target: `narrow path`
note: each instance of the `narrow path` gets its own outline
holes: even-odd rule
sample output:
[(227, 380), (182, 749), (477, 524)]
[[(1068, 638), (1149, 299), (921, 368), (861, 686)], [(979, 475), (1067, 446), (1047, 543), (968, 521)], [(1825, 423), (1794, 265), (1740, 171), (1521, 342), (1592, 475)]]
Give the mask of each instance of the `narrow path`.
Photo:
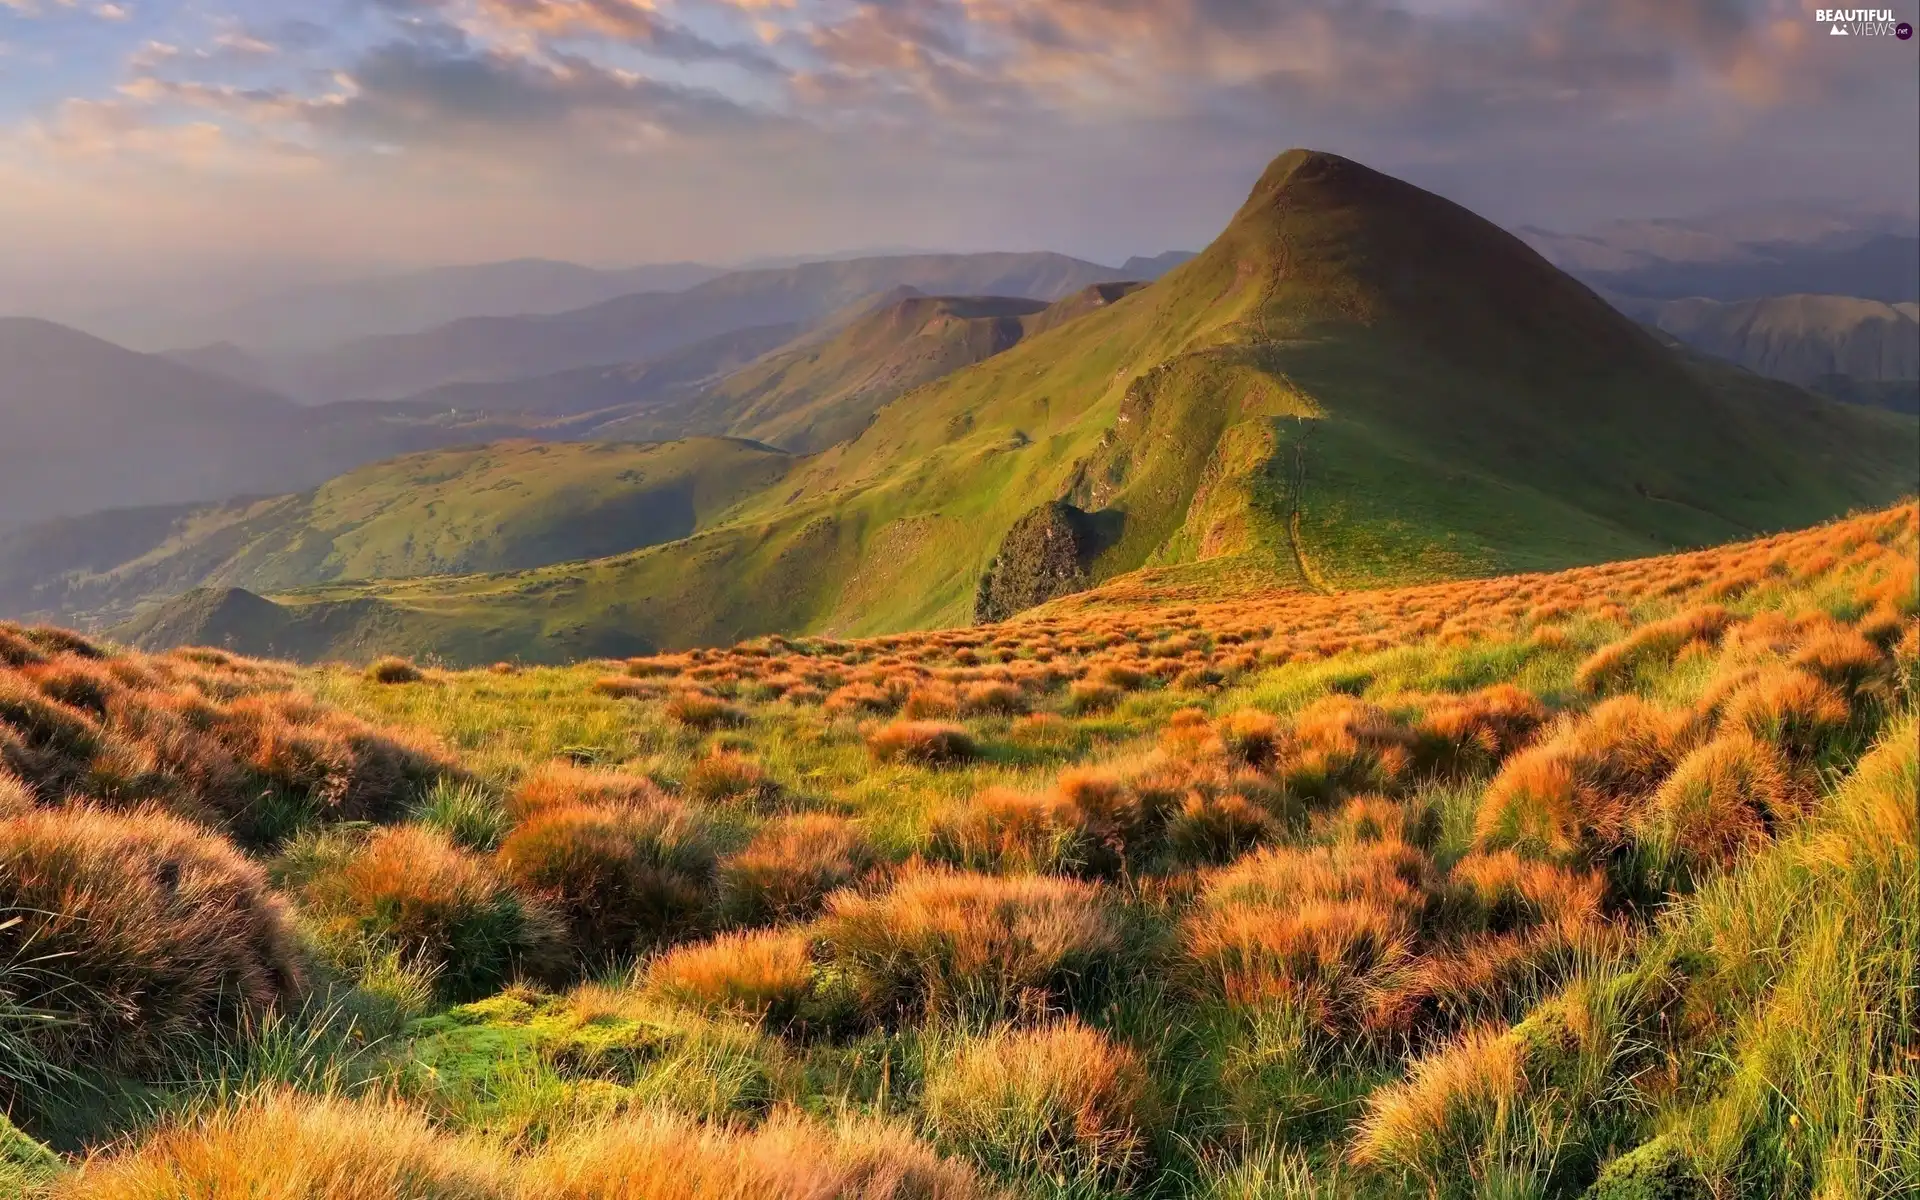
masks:
[(1289, 508), (1287, 520), (1287, 532), (1289, 547), (1301, 579), (1313, 590), (1324, 595), (1331, 595), (1333, 591), (1313, 566), (1304, 549), (1301, 533), (1302, 504), (1307, 472), (1305, 434), (1303, 429), (1299, 440), (1293, 446), (1294, 452), (1289, 484)]

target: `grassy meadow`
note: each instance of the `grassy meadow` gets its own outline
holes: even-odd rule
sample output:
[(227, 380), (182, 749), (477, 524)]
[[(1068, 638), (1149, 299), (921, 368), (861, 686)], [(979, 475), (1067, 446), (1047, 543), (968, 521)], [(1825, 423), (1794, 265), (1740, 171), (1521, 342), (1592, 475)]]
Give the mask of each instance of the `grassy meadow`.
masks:
[(140, 655), (51, 628), (0, 627), (0, 1196), (79, 1200), (1005, 1200), (1362, 1198), (1668, 1200), (1920, 1194), (1920, 510), (1912, 503), (1762, 540), (1565, 571), (1365, 591), (1238, 591), (1169, 563), (993, 625), (864, 638), (778, 637), (640, 659), (450, 671), (401, 659), (307, 668), (199, 649)]

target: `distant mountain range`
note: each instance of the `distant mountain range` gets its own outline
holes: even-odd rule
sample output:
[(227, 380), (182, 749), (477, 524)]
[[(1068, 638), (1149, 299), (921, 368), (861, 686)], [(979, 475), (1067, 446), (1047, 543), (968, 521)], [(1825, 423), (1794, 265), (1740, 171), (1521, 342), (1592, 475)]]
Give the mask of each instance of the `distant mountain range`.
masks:
[[(1081, 292), (1116, 272), (1062, 256), (1012, 254), (853, 260), (731, 275), (684, 293), (645, 293), (556, 316), (469, 320), (412, 337), (382, 339), (300, 361), (344, 392), (407, 394), (403, 381), (428, 381), (426, 390), (400, 400), (296, 405), (266, 384), (287, 384), (286, 360), (267, 361), (231, 343), (162, 355), (140, 354), (54, 323), (26, 318), (0, 319), (0, 416), (8, 435), (0, 447), (0, 527), (106, 508), (211, 500), (309, 487), (361, 464), (406, 452), (508, 436), (591, 437), (593, 421), (553, 424), (556, 419), (613, 408), (597, 422), (613, 422), (717, 380), (821, 325), (831, 330), (902, 285), (962, 295), (1008, 289), (1013, 300), (1036, 294), (1033, 305)], [(470, 376), (499, 379), (505, 385), (449, 383)]]
[(592, 306), (554, 314), (467, 318), (418, 333), (366, 339), (276, 363), (277, 375), (294, 394), (313, 399), (393, 399), (448, 384), (519, 379), (571, 369), (635, 362), (728, 332), (754, 327), (815, 323), (851, 303), (903, 286), (941, 295), (988, 295), (1052, 301), (1097, 283), (1120, 282), (1126, 277), (1117, 270), (1054, 253), (914, 256), (808, 263), (795, 267), (731, 273), (682, 292), (629, 294)]
[(1640, 299), (1704, 298), (1729, 302), (1792, 294), (1820, 294), (1858, 297), (1890, 303), (1920, 300), (1920, 221), (1910, 215), (1855, 213), (1827, 207), (1771, 206), (1695, 220), (1617, 221), (1583, 234), (1559, 233), (1532, 227), (1521, 228), (1519, 236), (1557, 265), (1608, 293)]
[(75, 515), (110, 507), (175, 503), (311, 486), (356, 465), (417, 449), (509, 436), (523, 428), (524, 419), (458, 418), (408, 404), (295, 405), (274, 393), (188, 366), (163, 356), (136, 353), (60, 325), (28, 318), (0, 318), (0, 501), (0, 528), (60, 515)]
[(1850, 400), (1915, 412), (1920, 401), (1920, 303), (1889, 304), (1855, 297), (1812, 295), (1788, 295), (1729, 303), (1699, 298), (1668, 301), (1619, 300), (1622, 309), (1694, 347), (1770, 377), (1802, 384)]
[(1520, 235), (1553, 262), (1593, 286), (1623, 311), (1698, 349), (1767, 376), (1807, 385), (1844, 400), (1912, 412), (1920, 407), (1920, 330), (1912, 317), (1920, 294), (1920, 222), (1911, 216), (1853, 212), (1830, 206), (1770, 205), (1694, 220), (1616, 221), (1582, 235), (1527, 228)]
[[(753, 364), (669, 400), (720, 396), (730, 420), (748, 419), (763, 399), (823, 429), (871, 404), (852, 435), (809, 457), (788, 459), (773, 481), (697, 515), (690, 535), (591, 558), (461, 574), (468, 541), (493, 554), (494, 529), (567, 529), (519, 519), (511, 490), (492, 488), (524, 469), (504, 458), (486, 469), (485, 515), (415, 512), (400, 494), (465, 468), (424, 459), (381, 489), (367, 526), (433, 536), (430, 560), (388, 533), (374, 539), (409, 578), (323, 577), (261, 596), (223, 573), (170, 600), (148, 595), (118, 635), (148, 646), (195, 640), (296, 656), (362, 658), (393, 649), (457, 662), (546, 661), (720, 642), (767, 632), (854, 634), (969, 621), (1140, 570), (1199, 596), (1246, 586), (1331, 590), (1627, 557), (1809, 522), (1894, 498), (1920, 485), (1920, 421), (1840, 403), (1673, 348), (1507, 234), (1445, 200), (1336, 156), (1295, 150), (1273, 163), (1227, 229), (1206, 251), (1146, 288), (1088, 298), (1050, 323), (1031, 297), (897, 295), (867, 312), (841, 310), (839, 333), (820, 328)], [(294, 540), (333, 561), (373, 562), (336, 517), (297, 517)], [(523, 558), (582, 552), (551, 532), (514, 542)], [(73, 569), (70, 582), (138, 573), (132, 562)], [(865, 387), (877, 366), (890, 385), (945, 371), (892, 397)], [(143, 534), (180, 527), (177, 515), (138, 517)], [(603, 413), (548, 418), (573, 430)], [(767, 287), (739, 311), (764, 317)], [(360, 511), (350, 488), (327, 511)], [(644, 493), (649, 471), (623, 483)]]

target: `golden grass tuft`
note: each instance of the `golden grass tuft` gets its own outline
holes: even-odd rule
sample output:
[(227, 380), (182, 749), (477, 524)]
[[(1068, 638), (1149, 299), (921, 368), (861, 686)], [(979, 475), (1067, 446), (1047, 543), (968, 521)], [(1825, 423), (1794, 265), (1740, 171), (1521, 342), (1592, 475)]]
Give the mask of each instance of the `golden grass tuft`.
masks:
[(405, 684), (419, 682), (425, 679), (425, 673), (410, 660), (395, 655), (378, 659), (367, 667), (365, 676), (372, 682), (383, 684)]
[(1537, 697), (1511, 684), (1499, 684), (1469, 693), (1424, 698), (1414, 728), (1418, 744), (1417, 757), (1425, 767), (1455, 773), (1469, 773), (1498, 764), (1526, 745), (1548, 720), (1548, 711)]
[(1030, 705), (1027, 695), (1018, 685), (1010, 682), (988, 680), (968, 684), (960, 691), (960, 713), (970, 716), (1015, 716), (1025, 713)]
[(1476, 844), (1483, 849), (1511, 848), (1528, 855), (1563, 861), (1623, 844), (1633, 816), (1662, 779), (1701, 736), (1702, 723), (1697, 713), (1662, 709), (1631, 695), (1607, 700), (1583, 715), (1564, 718), (1542, 740), (1508, 759), (1487, 789), (1476, 816)]
[(674, 691), (664, 706), (664, 712), (669, 720), (691, 729), (703, 731), (721, 727), (737, 726), (745, 723), (746, 717), (744, 713), (720, 698), (690, 689)]
[(1656, 792), (1637, 820), (1641, 837), (1667, 860), (1700, 869), (1726, 869), (1795, 815), (1797, 807), (1787, 767), (1774, 747), (1741, 728), (1717, 736), (1688, 755)]
[(855, 988), (864, 1011), (875, 1019), (929, 1012), (1005, 1015), (1075, 1001), (1099, 988), (1128, 947), (1128, 928), (1097, 885), (1045, 875), (1009, 878), (922, 868), (903, 875), (889, 892), (869, 897), (843, 891), (830, 898), (819, 932), (834, 964)]
[(513, 828), (496, 852), (501, 871), (517, 888), (552, 910), (565, 921), (570, 943), (583, 961), (600, 962), (699, 931), (706, 914), (716, 857), (708, 823), (699, 813), (675, 801), (662, 799), (637, 802), (554, 804), (539, 808)]
[(0, 766), (0, 820), (25, 814), (36, 808), (37, 798), (34, 790), (10, 771)]
[(1070, 684), (1068, 691), (1068, 701), (1071, 711), (1081, 715), (1108, 710), (1118, 703), (1122, 695), (1122, 690), (1112, 685), (1092, 680), (1081, 680)]
[(930, 853), (940, 860), (973, 869), (984, 869), (1007, 873), (1038, 872), (1073, 872), (1088, 865), (1094, 852), (1092, 835), (1078, 806), (1057, 792), (1031, 793), (993, 787), (938, 813), (932, 823)]
[(1589, 692), (1603, 692), (1623, 687), (1642, 666), (1670, 664), (1685, 647), (1695, 643), (1715, 646), (1736, 619), (1726, 609), (1717, 605), (1707, 605), (1688, 610), (1670, 618), (1641, 626), (1623, 638), (1599, 649), (1576, 668), (1574, 678), (1576, 685)]
[(1237, 792), (1198, 788), (1189, 791), (1179, 810), (1170, 815), (1165, 830), (1166, 843), (1175, 861), (1184, 864), (1211, 864), (1227, 862), (1280, 835), (1284, 827), (1263, 806)]
[(306, 900), (333, 924), (392, 945), (407, 959), (433, 971), (443, 992), (456, 999), (471, 999), (492, 991), (521, 973), (550, 974), (563, 955), (552, 919), (515, 892), (489, 859), (457, 847), (442, 831), (418, 824), (381, 829), (338, 870), (324, 870), (306, 884)]
[(681, 789), (686, 797), (707, 804), (737, 803), (752, 807), (767, 806), (778, 800), (782, 789), (760, 763), (742, 753), (715, 747), (694, 762)]
[(1150, 1135), (1157, 1116), (1145, 1069), (1136, 1053), (1077, 1020), (1070, 1019), (1038, 1029), (1005, 1028), (967, 1043), (932, 1072), (923, 1100), (926, 1119), (941, 1144), (1001, 1173), (1061, 1185), (1124, 1189), (1136, 1182), (1150, 1162)]
[(58, 1065), (140, 1072), (159, 1064), (196, 1038), (230, 1030), (296, 998), (303, 973), (282, 901), (269, 889), (264, 872), (221, 836), (156, 811), (122, 814), (74, 807), (32, 810), (0, 818), (0, 964), (6, 964), (6, 1007), (48, 1012), (56, 1019), (17, 1027), (37, 1056)]
[(1488, 1125), (1520, 1102), (1527, 1087), (1523, 1044), (1503, 1030), (1475, 1029), (1442, 1051), (1419, 1060), (1405, 1082), (1384, 1088), (1369, 1099), (1366, 1114), (1354, 1133), (1349, 1156), (1357, 1165), (1397, 1167), (1417, 1175), (1439, 1191), (1442, 1175), (1473, 1160)]
[(1843, 695), (1834, 686), (1803, 670), (1781, 667), (1763, 668), (1730, 692), (1719, 706), (1723, 725), (1740, 728), (1777, 746), (1796, 761), (1806, 762), (1816, 758), (1829, 739), (1844, 730), (1853, 714)]
[(909, 691), (900, 710), (902, 717), (911, 720), (925, 720), (939, 718), (952, 718), (958, 716), (961, 710), (961, 697), (959, 689), (951, 683), (933, 681), (920, 684)]
[(814, 974), (811, 940), (805, 932), (784, 931), (725, 934), (707, 942), (677, 947), (653, 961), (647, 969), (647, 989), (671, 1001), (705, 1010), (763, 1019), (777, 1029), (796, 1021), (813, 988)]
[(901, 1126), (851, 1118), (833, 1126), (784, 1108), (753, 1129), (705, 1125), (657, 1109), (610, 1122), (559, 1140), (529, 1163), (524, 1173), (525, 1200), (787, 1200), (990, 1200), (994, 1194), (967, 1165), (943, 1158)]
[(861, 882), (877, 868), (877, 856), (860, 827), (847, 819), (829, 814), (810, 813), (778, 818), (765, 825), (742, 850), (722, 860), (717, 871), (721, 911), (728, 919), (745, 924), (804, 919), (814, 915), (831, 892)]
[(877, 729), (867, 736), (866, 742), (869, 753), (875, 761), (883, 763), (901, 763), (931, 767), (944, 766), (966, 761), (979, 755), (978, 745), (963, 726), (935, 721), (895, 721)]
[(1263, 850), (1213, 874), (1205, 885), (1199, 908), (1184, 922), (1183, 939), (1187, 956), (1231, 1003), (1247, 1006), (1286, 1001), (1328, 1031), (1349, 1030), (1364, 1021), (1371, 995), (1387, 977), (1404, 968), (1412, 957), (1418, 918), (1426, 903), (1430, 864), (1417, 849), (1395, 840), (1317, 848), (1275, 847)]
[(75, 1200), (172, 1200), (177, 1197), (214, 1200), (519, 1200), (522, 1195), (512, 1164), (484, 1144), (453, 1138), (434, 1129), (424, 1116), (396, 1102), (354, 1101), (277, 1092), (164, 1129), (129, 1150), (90, 1161), (60, 1187), (60, 1195)]
[(1283, 749), (1284, 733), (1277, 719), (1270, 714), (1254, 709), (1239, 709), (1218, 723), (1218, 733), (1225, 752), (1232, 761), (1258, 769), (1270, 768), (1278, 759)]

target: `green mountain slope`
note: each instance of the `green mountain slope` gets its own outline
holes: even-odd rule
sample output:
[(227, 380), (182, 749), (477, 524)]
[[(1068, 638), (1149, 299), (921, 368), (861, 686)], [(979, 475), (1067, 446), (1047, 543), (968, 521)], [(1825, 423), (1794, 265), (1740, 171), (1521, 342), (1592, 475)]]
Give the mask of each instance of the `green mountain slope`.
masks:
[(903, 288), (862, 306), (852, 318), (829, 323), (825, 334), (805, 338), (722, 378), (686, 402), (660, 406), (594, 429), (597, 436), (653, 439), (685, 431), (735, 434), (801, 453), (813, 453), (857, 435), (879, 409), (903, 393), (1004, 352), (1026, 338), (1096, 310), (1135, 289), (1132, 283), (1095, 284), (1052, 304), (1012, 297), (932, 297)]
[[(536, 417), (563, 418), (620, 410), (619, 416), (655, 409), (679, 400), (791, 343), (803, 330), (799, 324), (789, 323), (731, 331), (631, 364), (582, 368), (531, 378), (499, 382), (447, 384), (409, 397), (409, 403), (456, 411), (527, 414)], [(610, 418), (595, 416), (590, 423), (606, 424)]]
[(851, 303), (904, 285), (942, 294), (1020, 296), (1052, 301), (1094, 284), (1125, 278), (1112, 268), (1050, 253), (988, 253), (881, 257), (806, 263), (786, 268), (733, 272), (682, 292), (627, 295), (575, 310), (545, 315), (468, 318), (412, 334), (364, 339), (281, 364), (285, 374), (305, 393), (316, 398), (394, 398), (450, 383), (510, 380), (586, 367), (632, 362), (663, 354), (727, 332), (787, 323), (810, 324)]
[(722, 641), (771, 630), (859, 633), (967, 621), (1007, 531), (1037, 506), (1063, 498), (1087, 513), (1086, 580), (1153, 565), (1223, 586), (1246, 579), (1323, 589), (1541, 568), (1645, 554), (1807, 523), (1914, 490), (1920, 431), (1908, 418), (1853, 408), (1727, 370), (1691, 365), (1514, 238), (1456, 205), (1336, 156), (1294, 150), (1273, 163), (1228, 229), (1205, 252), (1147, 288), (890, 403), (858, 437), (810, 459), (727, 521), (685, 540), (599, 561), (513, 575), (417, 580), (280, 597), (304, 628), (337, 621), (342, 602), (373, 605), (333, 647), (426, 649), (465, 661), (515, 654), (540, 658)]
[(523, 570), (571, 560), (597, 558), (684, 537), (787, 474), (794, 460), (776, 449), (737, 439), (705, 438), (658, 445), (508, 442), (411, 455), (348, 472), (311, 492), (200, 507), (110, 512), (0, 535), (0, 609), (16, 614), (76, 616), (99, 622), (125, 617), (148, 601), (202, 586), (272, 591), (326, 583), (438, 574)]

